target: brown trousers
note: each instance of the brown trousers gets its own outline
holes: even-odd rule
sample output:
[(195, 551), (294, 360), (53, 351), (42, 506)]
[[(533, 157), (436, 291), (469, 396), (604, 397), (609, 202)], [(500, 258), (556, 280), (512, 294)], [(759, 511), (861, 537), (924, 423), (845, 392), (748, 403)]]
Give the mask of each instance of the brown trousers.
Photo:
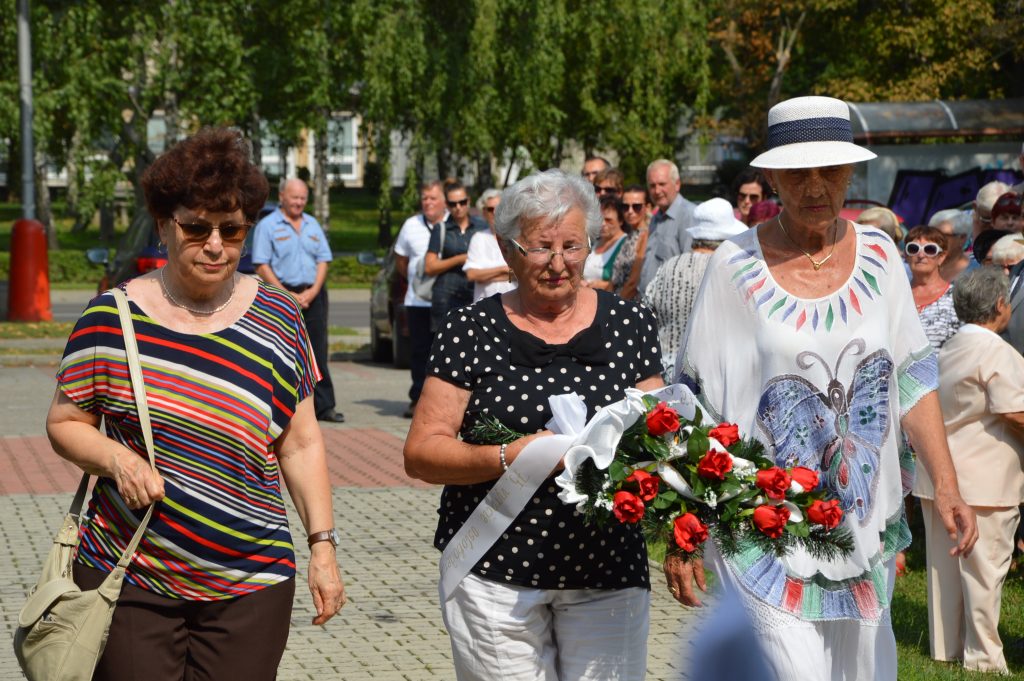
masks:
[[(287, 642), (295, 585), (294, 578), (239, 598), (217, 601), (194, 601), (169, 598), (125, 583), (115, 609), (107, 643), (94, 675), (94, 681), (196, 681), (237, 679), (274, 681)], [(75, 563), (74, 580), (83, 590), (98, 588), (107, 573)]]

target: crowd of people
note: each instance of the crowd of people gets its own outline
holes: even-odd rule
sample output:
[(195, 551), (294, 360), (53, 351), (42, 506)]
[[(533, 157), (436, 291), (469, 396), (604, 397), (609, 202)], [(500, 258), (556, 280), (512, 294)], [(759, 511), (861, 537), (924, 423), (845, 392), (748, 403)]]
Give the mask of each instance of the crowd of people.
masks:
[[(459, 180), (424, 182), (418, 212), (403, 224), (394, 245), (397, 272), (409, 283), (404, 298), (410, 341), (409, 432), (403, 453), (409, 475), (442, 486), (434, 544), (442, 553), (442, 609), (459, 679), (644, 679), (651, 585), (644, 539), (636, 525), (591, 526), (558, 498), (550, 467), (533, 471), (537, 488), (474, 559), (458, 541), (517, 459), (519, 474), (551, 446), (549, 395), (578, 393), (589, 418), (633, 387), (646, 391), (680, 381), (694, 390), (709, 416), (761, 441), (779, 465), (812, 468), (840, 502), (854, 548), (846, 558), (824, 559), (798, 548), (782, 557), (753, 546), (727, 557), (710, 544), (702, 560), (669, 552), (663, 564), (666, 586), (682, 605), (700, 607), (706, 564), (742, 606), (776, 679), (896, 679), (896, 646), (890, 616), (894, 583), (911, 539), (904, 500), (912, 489), (925, 527), (932, 656), (983, 671), (1008, 672), (998, 632), (1001, 590), (1015, 549), (1024, 485), (1024, 226), (1020, 185), (986, 184), (969, 210), (941, 210), (918, 226), (879, 206), (850, 221), (840, 215), (854, 168), (875, 155), (854, 143), (846, 103), (826, 97), (799, 97), (769, 111), (767, 147), (731, 185), (731, 196), (694, 203), (683, 196), (679, 168), (669, 159), (653, 159), (640, 186), (602, 157), (587, 157), (580, 174), (551, 170), (527, 176), (504, 190), (487, 189), (475, 200)], [(116, 387), (126, 362), (112, 303), (103, 295), (91, 303), (68, 344), (47, 424), (56, 452), (102, 479), (94, 491), (74, 579), (92, 586), (110, 569), (149, 504), (160, 504), (128, 576), (97, 678), (135, 676), (134, 659), (168, 670), (231, 676), (244, 667), (255, 678), (271, 678), (286, 640), (296, 566), (277, 473), (287, 484), (313, 551), (308, 575), (321, 624), (345, 604), (319, 421), (340, 422), (327, 369), (325, 275), (330, 252), (323, 229), (303, 211), (307, 188), (294, 179), (282, 183), (280, 210), (253, 225), (268, 190), (236, 133), (210, 129), (180, 143), (149, 167), (142, 185), (170, 262), (162, 269), (121, 286), (133, 304), (147, 389), (153, 391), (156, 469), (150, 470), (131, 401)], [(202, 640), (211, 622), (245, 632), (241, 648), (217, 639), (196, 659), (186, 639)], [(248, 229), (261, 281), (235, 272)], [(478, 426), (494, 421), (521, 435), (502, 444), (487, 439)], [(186, 643), (157, 650), (155, 635), (183, 625)]]

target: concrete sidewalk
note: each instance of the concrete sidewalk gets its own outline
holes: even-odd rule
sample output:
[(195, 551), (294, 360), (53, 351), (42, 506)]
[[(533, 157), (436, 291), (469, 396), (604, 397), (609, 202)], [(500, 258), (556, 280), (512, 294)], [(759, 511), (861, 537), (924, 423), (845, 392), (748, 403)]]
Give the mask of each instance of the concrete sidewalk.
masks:
[[(409, 422), (399, 417), (407, 402), (408, 373), (369, 363), (331, 362), (340, 409), (348, 419), (345, 425), (324, 427), (337, 523), (344, 538), (338, 552), (350, 603), (326, 627), (312, 627), (313, 606), (303, 578), (309, 552), (298, 542), (300, 574), (289, 642), (278, 676), (284, 681), (306, 679), (437, 681), (454, 678), (448, 638), (439, 615), (436, 590), (438, 553), (432, 546), (439, 489), (405, 477), (400, 451)], [(44, 435), (43, 420), (54, 389), (53, 366), (0, 368), (0, 462), (7, 474), (0, 479), (0, 535), (8, 557), (0, 562), (0, 606), (7, 643), (0, 643), (0, 680), (21, 678), (10, 643), (24, 596), (33, 583), (80, 473), (53, 453)], [(668, 596), (658, 568), (652, 566), (653, 589), (648, 679), (655, 681), (682, 679), (678, 635), (696, 619)], [(294, 508), (289, 508), (296, 536), (303, 535)]]

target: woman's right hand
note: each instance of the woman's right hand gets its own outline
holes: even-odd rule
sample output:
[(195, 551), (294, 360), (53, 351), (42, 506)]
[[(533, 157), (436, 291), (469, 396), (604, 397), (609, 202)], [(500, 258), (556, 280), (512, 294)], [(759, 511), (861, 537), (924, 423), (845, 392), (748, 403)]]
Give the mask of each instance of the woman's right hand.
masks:
[(706, 581), (702, 558), (693, 557), (685, 562), (678, 554), (669, 553), (664, 559), (663, 568), (666, 578), (667, 585), (674, 598), (682, 604), (691, 607), (703, 607), (693, 587), (694, 583), (703, 592), (707, 591)]
[(120, 446), (113, 456), (111, 464), (111, 478), (116, 482), (119, 492), (129, 508), (134, 509), (146, 508), (151, 504), (165, 497), (164, 482), (160, 474), (151, 468), (148, 461), (130, 449)]
[[(555, 434), (549, 430), (544, 430), (520, 438), (509, 444), (506, 450), (506, 463), (510, 466), (515, 459), (529, 443), (540, 437), (552, 435)], [(564, 462), (561, 458), (551, 472), (551, 476), (558, 473), (564, 468)]]

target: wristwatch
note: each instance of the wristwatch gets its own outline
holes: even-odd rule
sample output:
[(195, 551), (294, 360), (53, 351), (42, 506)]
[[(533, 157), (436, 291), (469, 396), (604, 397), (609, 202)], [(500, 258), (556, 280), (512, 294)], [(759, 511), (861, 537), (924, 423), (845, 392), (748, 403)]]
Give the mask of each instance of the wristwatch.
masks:
[(335, 527), (328, 530), (310, 534), (307, 539), (309, 545), (311, 548), (313, 544), (324, 541), (329, 541), (334, 547), (338, 546), (340, 538)]

